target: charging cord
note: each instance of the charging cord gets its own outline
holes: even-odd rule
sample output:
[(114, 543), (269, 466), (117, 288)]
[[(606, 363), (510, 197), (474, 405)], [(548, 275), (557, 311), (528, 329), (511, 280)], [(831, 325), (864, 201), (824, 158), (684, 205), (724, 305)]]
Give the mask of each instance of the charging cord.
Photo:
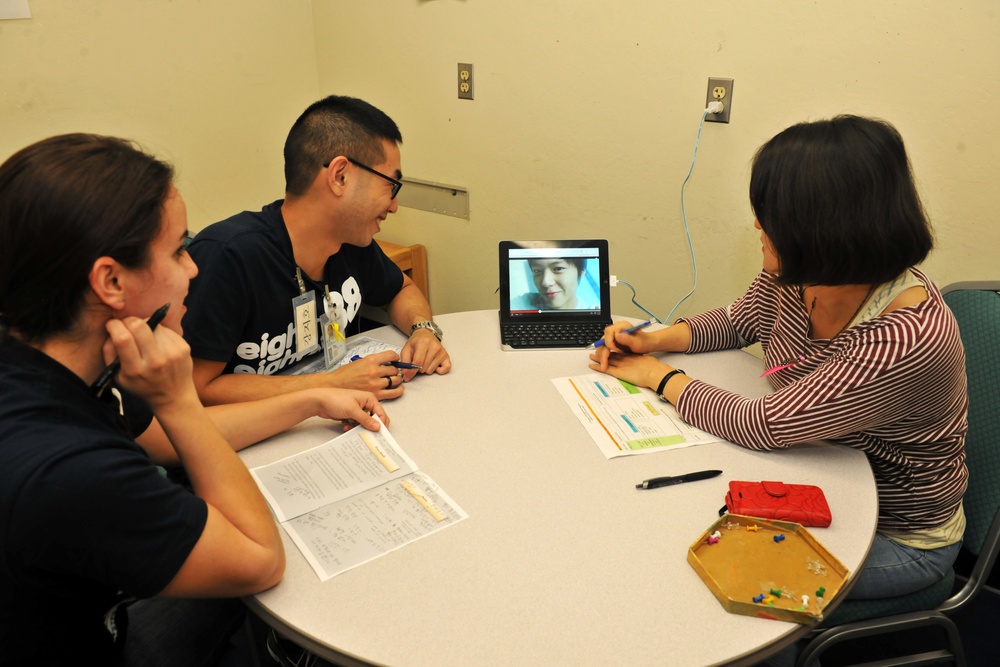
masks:
[(612, 276), (611, 284), (612, 288), (619, 283), (627, 286), (632, 292), (632, 303), (658, 323), (669, 323), (674, 313), (680, 305), (690, 297), (696, 291), (698, 275), (697, 263), (686, 215), (684, 195), (686, 186), (692, 174), (697, 157), (701, 134), (706, 118), (709, 113), (715, 114), (720, 113), (725, 109), (722, 101), (712, 101), (703, 112), (699, 123), (693, 155), (689, 169), (681, 187), (681, 194), (680, 198), (683, 226), (690, 254), (693, 271), (693, 282), (691, 290), (675, 304), (664, 319), (657, 318), (648, 310), (636, 301), (636, 290), (628, 283)]
[(620, 284), (627, 286), (631, 290), (632, 294), (631, 300), (633, 304), (649, 316), (651, 320), (657, 323), (662, 323), (660, 319), (659, 319), (651, 312), (638, 303), (636, 299), (636, 292), (633, 286), (627, 282), (620, 280), (618, 280), (616, 276), (610, 276), (610, 286), (614, 287)]
[[(695, 145), (689, 170), (682, 184), (680, 198), (683, 226), (689, 249), (693, 273), (693, 283), (690, 291), (676, 303), (663, 321), (668, 323), (672, 321), (672, 317), (677, 308), (693, 294), (697, 288), (698, 274), (697, 263), (686, 216), (685, 201), (685, 189), (693, 171), (697, 156), (702, 131), (706, 117), (710, 113), (718, 113), (722, 111), (722, 102), (712, 101), (702, 114), (697, 133)], [(718, 111), (712, 109), (717, 107)]]

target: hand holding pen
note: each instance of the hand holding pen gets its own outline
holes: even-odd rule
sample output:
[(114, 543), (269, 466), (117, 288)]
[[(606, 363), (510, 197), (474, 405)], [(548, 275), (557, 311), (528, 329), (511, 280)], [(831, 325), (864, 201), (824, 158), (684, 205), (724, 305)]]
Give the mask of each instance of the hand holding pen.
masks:
[(373, 392), (379, 400), (383, 400), (395, 398), (402, 394), (407, 379), (404, 374), (408, 373), (412, 376), (416, 371), (403, 369), (395, 366), (399, 359), (398, 353), (391, 349), (364, 355), (356, 354), (346, 359), (347, 363), (341, 364), (336, 371), (341, 377), (340, 386), (359, 389)]
[[(623, 330), (620, 333), (633, 334), (651, 325), (652, 321), (646, 321)], [(601, 338), (592, 344), (595, 349), (605, 345), (605, 339)]]
[[(391, 361), (381, 364), (384, 366), (391, 366), (398, 369), (413, 370), (419, 370), (422, 366), (414, 364), (400, 361)], [(358, 355), (355, 355), (350, 358), (351, 362), (357, 361), (364, 358)]]
[[(99, 397), (111, 382), (120, 369), (121, 365), (121, 359), (116, 357), (105, 369), (91, 386), (91, 391), (94, 395)], [(166, 315), (169, 309), (171, 304), (167, 303), (155, 311), (146, 322), (151, 330), (155, 330)]]

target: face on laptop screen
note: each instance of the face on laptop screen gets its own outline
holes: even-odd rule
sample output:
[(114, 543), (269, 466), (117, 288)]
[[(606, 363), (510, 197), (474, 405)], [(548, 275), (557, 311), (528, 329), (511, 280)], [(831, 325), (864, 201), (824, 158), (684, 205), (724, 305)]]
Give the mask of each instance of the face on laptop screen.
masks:
[(601, 304), (599, 250), (595, 247), (548, 247), (544, 248), (509, 248), (507, 265), (510, 311), (511, 315), (547, 312), (572, 311), (576, 313), (601, 313)]

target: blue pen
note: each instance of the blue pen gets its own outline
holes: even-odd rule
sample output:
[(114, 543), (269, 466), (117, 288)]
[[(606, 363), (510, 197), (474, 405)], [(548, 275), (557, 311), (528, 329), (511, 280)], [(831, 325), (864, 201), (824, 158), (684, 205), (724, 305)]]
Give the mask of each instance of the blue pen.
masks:
[[(652, 321), (646, 321), (627, 329), (623, 330), (623, 333), (632, 334), (652, 324)], [(603, 338), (596, 341), (593, 345), (596, 348), (603, 346), (605, 342)]]
[(404, 362), (398, 361), (389, 362), (384, 365), (389, 365), (399, 369), (416, 370), (421, 369), (420, 365)]
[[(382, 365), (387, 365), (392, 366), (399, 369), (414, 370), (418, 370), (422, 368), (421, 366), (414, 364), (405, 362), (397, 361), (388, 362)], [(355, 355), (351, 357), (350, 361), (353, 362), (361, 359), (362, 357), (358, 355)]]

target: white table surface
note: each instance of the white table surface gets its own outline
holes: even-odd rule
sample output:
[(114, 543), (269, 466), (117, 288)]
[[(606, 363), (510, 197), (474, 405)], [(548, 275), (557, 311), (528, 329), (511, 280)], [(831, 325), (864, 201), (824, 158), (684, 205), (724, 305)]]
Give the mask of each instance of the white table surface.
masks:
[[(385, 402), (394, 437), (411, 458), (469, 514), (469, 519), (322, 583), (290, 538), (283, 533), (288, 562), (284, 579), (277, 587), (246, 599), (251, 609), (279, 631), (321, 656), (343, 665), (370, 664), (403, 667), (518, 665), (675, 665), (754, 664), (805, 633), (807, 626), (727, 613), (686, 561), (688, 547), (717, 517), (731, 478), (816, 484), (824, 490), (834, 518), (831, 527), (809, 530), (854, 575), (865, 558), (875, 530), (877, 502), (874, 479), (863, 453), (844, 447), (812, 444), (778, 452), (753, 452), (727, 442), (606, 460), (550, 380), (589, 372), (585, 350), (502, 352), (496, 310), (438, 315), (454, 368), (448, 375), (415, 377), (399, 400)], [(768, 391), (760, 359), (739, 351), (666, 357), (693, 376), (754, 398)], [(240, 455), (249, 467), (263, 465), (340, 435), (339, 424), (313, 419), (286, 433), (244, 450)], [(718, 467), (724, 474), (713, 479), (654, 490), (636, 491), (635, 484), (649, 477), (677, 474)], [(364, 334), (401, 345), (405, 340), (399, 332), (387, 327)]]

